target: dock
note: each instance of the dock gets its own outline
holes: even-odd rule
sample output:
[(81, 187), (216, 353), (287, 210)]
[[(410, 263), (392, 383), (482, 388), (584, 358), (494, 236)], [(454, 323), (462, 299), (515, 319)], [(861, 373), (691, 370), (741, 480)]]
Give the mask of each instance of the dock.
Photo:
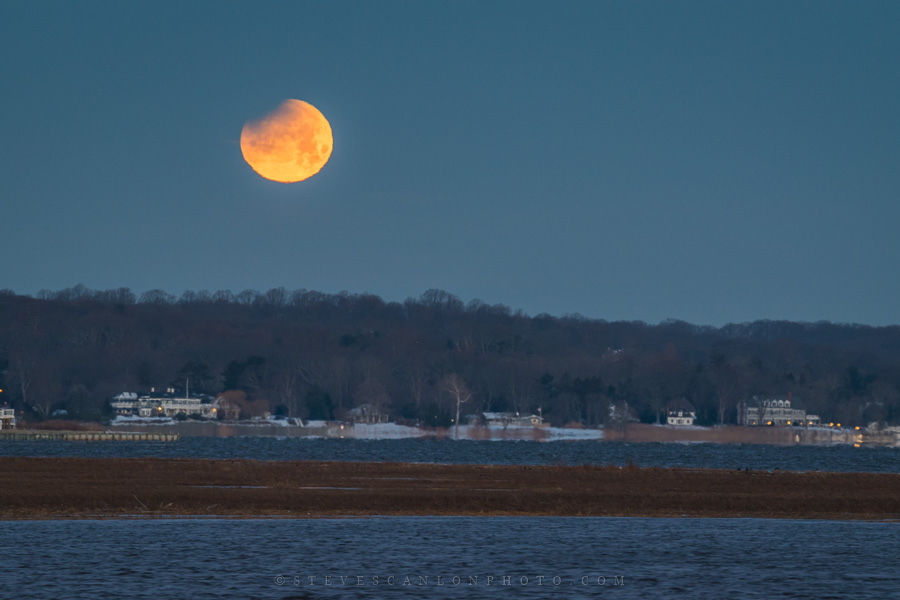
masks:
[(13, 430), (0, 430), (0, 441), (10, 440), (19, 441), (143, 441), (156, 441), (163, 442), (178, 441), (180, 435), (176, 433), (117, 432), (109, 431), (63, 431), (41, 430)]

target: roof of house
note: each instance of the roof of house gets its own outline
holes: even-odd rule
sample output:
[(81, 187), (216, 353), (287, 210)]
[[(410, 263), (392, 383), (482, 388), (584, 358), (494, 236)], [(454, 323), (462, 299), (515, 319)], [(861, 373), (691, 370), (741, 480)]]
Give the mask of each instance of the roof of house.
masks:
[(758, 406), (758, 403), (767, 402), (778, 402), (776, 401), (790, 402), (790, 407), (794, 409), (803, 409), (804, 407), (801, 399), (791, 394), (786, 396), (780, 395), (754, 395), (750, 404), (751, 406)]

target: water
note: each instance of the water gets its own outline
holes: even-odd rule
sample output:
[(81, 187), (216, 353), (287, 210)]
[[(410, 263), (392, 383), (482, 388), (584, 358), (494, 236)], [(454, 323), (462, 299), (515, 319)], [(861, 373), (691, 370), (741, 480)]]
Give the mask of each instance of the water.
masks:
[(549, 598), (570, 599), (606, 597), (618, 599), (827, 598), (897, 599), (900, 581), (895, 558), (900, 555), (900, 525), (892, 523), (726, 519), (393, 517), (381, 518), (302, 520), (217, 520), (0, 522), (0, 596), (22, 599), (187, 598), (403, 598), (442, 599)]
[[(574, 598), (666, 599), (671, 598), (835, 598), (872, 599), (899, 598), (900, 524), (799, 520), (727, 519), (388, 517), (316, 520), (204, 519), (0, 522), (0, 598), (295, 598), (419, 598), (423, 599)], [(133, 442), (0, 442), (0, 456), (176, 457), (286, 460), (398, 461), (483, 464), (600, 464), (708, 468), (736, 468), (862, 472), (900, 472), (900, 448), (591, 442), (459, 441), (419, 439), (369, 440), (247, 437), (243, 438), (185, 438), (175, 443)]]
[(213, 458), (226, 459), (376, 461), (475, 464), (574, 465), (625, 465), (631, 462), (642, 467), (666, 467), (809, 471), (864, 472), (900, 473), (900, 448), (884, 447), (820, 446), (798, 445), (787, 446), (565, 441), (545, 442), (523, 441), (461, 441), (426, 439), (367, 440), (345, 439), (246, 437), (216, 438), (208, 437), (187, 437), (175, 442), (104, 442), (0, 441), (0, 456), (35, 456)]

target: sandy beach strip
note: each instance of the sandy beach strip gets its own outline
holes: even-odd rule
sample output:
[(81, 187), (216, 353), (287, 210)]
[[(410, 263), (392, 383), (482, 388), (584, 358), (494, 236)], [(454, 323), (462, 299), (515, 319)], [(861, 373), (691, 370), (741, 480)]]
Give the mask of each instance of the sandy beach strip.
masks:
[(0, 457), (0, 519), (177, 517), (182, 516), (257, 517), (326, 517), (380, 515), (723, 517), (868, 520), (900, 520), (900, 474), (706, 470), (595, 466), (446, 465), (442, 464), (183, 459), (49, 458)]

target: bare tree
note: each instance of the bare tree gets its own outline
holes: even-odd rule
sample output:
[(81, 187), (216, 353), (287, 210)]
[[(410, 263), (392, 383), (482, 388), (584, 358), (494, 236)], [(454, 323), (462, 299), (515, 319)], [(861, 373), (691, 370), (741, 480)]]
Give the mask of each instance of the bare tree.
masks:
[(469, 402), (472, 398), (472, 394), (465, 382), (458, 374), (453, 373), (444, 377), (443, 382), (443, 388), (456, 402), (455, 436), (458, 439), (458, 429), (460, 417), (460, 408), (462, 404)]
[(508, 398), (516, 413), (531, 410), (531, 406), (537, 396), (537, 385), (538, 377), (528, 368), (528, 364), (508, 369), (508, 378), (506, 391), (508, 392)]
[(757, 424), (760, 425), (765, 425), (767, 422), (767, 415), (769, 407), (768, 401), (761, 396), (754, 396), (752, 399), (757, 409), (757, 413), (758, 417)]
[(356, 366), (351, 360), (343, 356), (334, 356), (328, 364), (330, 379), (328, 388), (336, 402), (336, 409), (342, 412), (346, 403), (349, 399), (351, 392), (355, 387), (359, 378)]
[(413, 399), (416, 412), (420, 409), (424, 402), (429, 385), (429, 374), (427, 369), (421, 365), (417, 365), (408, 369), (396, 370), (395, 373), (403, 379), (405, 389)]
[(330, 375), (327, 364), (320, 360), (305, 360), (296, 365), (297, 374), (306, 385), (310, 387), (317, 385), (324, 387), (327, 380)]
[(654, 413), (657, 425), (661, 422), (661, 418), (665, 412), (665, 408), (670, 399), (682, 394), (688, 378), (685, 365), (676, 350), (674, 345), (669, 343), (661, 353), (650, 355), (639, 364), (646, 401), (647, 408)]
[[(712, 380), (716, 394), (717, 402), (717, 420), (718, 424), (724, 424), (726, 412), (737, 403), (737, 398), (743, 394), (742, 372), (722, 354), (716, 352), (710, 360), (710, 366), (712, 374)], [(762, 419), (762, 412), (759, 417)]]
[(36, 375), (36, 362), (33, 358), (25, 356), (21, 353), (13, 357), (10, 363), (10, 371), (18, 385), (19, 391), (24, 405), (28, 406), (30, 399), (28, 393)]
[(385, 387), (378, 379), (372, 378), (366, 378), (363, 382), (358, 385), (354, 393), (355, 398), (358, 406), (368, 405), (380, 411), (384, 409), (390, 402), (390, 396)]
[(275, 375), (272, 387), (275, 395), (274, 399), (286, 407), (288, 411), (288, 416), (298, 416), (300, 407), (300, 396), (298, 392), (300, 373), (299, 369), (287, 367), (278, 370)]

